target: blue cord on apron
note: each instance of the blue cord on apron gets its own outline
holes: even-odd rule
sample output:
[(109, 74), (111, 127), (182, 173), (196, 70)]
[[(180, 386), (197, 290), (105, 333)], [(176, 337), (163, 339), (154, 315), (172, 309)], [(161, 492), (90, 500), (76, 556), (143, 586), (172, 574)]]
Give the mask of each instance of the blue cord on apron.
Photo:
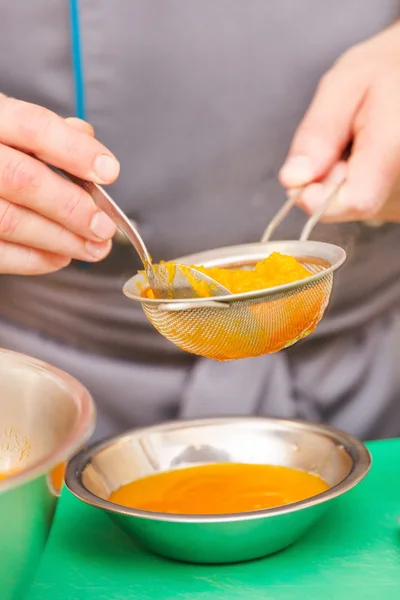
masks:
[(71, 45), (72, 57), (72, 68), (74, 80), (75, 108), (75, 116), (81, 119), (87, 120), (86, 109), (86, 101), (84, 84), (82, 55), (80, 22), (79, 7), (79, 0), (69, 0), (70, 12)]
[[(87, 120), (86, 101), (83, 68), (82, 50), (81, 43), (81, 34), (79, 8), (79, 0), (69, 0), (70, 18), (71, 44), (71, 50), (72, 70), (74, 82), (75, 110), (75, 116), (83, 120)], [(80, 261), (74, 261), (79, 268), (86, 269), (90, 269), (91, 263)]]

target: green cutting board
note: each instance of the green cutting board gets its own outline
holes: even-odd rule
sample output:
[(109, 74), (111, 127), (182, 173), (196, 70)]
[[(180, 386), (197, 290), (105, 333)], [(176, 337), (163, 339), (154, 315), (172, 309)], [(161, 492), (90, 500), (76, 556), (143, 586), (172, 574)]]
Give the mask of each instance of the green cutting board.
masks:
[(354, 490), (336, 502), (317, 525), (297, 544), (271, 557), (249, 563), (227, 566), (201, 566), (182, 564), (157, 557), (138, 548), (124, 533), (120, 532), (102, 512), (86, 506), (65, 491), (59, 505), (56, 519), (43, 560), (28, 600), (315, 600), (400, 600), (400, 527), (398, 523), (400, 512), (400, 439), (369, 444), (373, 457), (373, 467), (367, 479)]

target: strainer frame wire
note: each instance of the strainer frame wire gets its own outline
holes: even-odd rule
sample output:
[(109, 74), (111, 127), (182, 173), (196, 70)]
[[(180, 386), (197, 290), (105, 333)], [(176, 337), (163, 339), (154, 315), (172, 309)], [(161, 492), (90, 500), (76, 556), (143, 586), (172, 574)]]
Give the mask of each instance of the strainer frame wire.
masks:
[[(292, 191), (292, 193), (287, 200), (271, 220), (264, 232), (261, 238), (261, 243), (265, 243), (269, 241), (274, 232), (297, 203), (305, 188), (304, 186)], [(306, 222), (300, 234), (299, 241), (307, 241), (312, 231), (320, 219), (337, 195), (345, 180), (341, 180), (337, 185), (335, 185), (325, 200), (321, 205), (320, 208), (313, 213)]]
[[(139, 302), (158, 306), (160, 310), (175, 311), (189, 310), (204, 307), (225, 309), (229, 308), (230, 304), (244, 300), (259, 300), (268, 299), (275, 294), (289, 292), (293, 290), (299, 290), (304, 287), (317, 282), (321, 279), (337, 270), (342, 265), (346, 258), (346, 253), (341, 247), (323, 242), (314, 241), (302, 242), (296, 240), (289, 243), (304, 248), (304, 244), (314, 247), (318, 250), (319, 247), (329, 250), (337, 258), (332, 264), (319, 272), (301, 280), (286, 284), (272, 287), (267, 289), (215, 297), (211, 299), (199, 298), (193, 298), (186, 300), (174, 299), (176, 300), (146, 298), (137, 293), (131, 291), (132, 282), (138, 278), (138, 274), (127, 281), (124, 287), (124, 293), (130, 298)], [(289, 242), (282, 241), (280, 242), (270, 242), (266, 244), (257, 243), (252, 245), (254, 248), (259, 246), (259, 251), (265, 251), (266, 256), (269, 254), (267, 246), (278, 248), (282, 245), (286, 247)], [(314, 257), (311, 255), (307, 255), (307, 261), (311, 262)], [(241, 245), (243, 246), (231, 247), (237, 249), (247, 247), (249, 245)], [(301, 258), (301, 253), (292, 254), (296, 257)]]

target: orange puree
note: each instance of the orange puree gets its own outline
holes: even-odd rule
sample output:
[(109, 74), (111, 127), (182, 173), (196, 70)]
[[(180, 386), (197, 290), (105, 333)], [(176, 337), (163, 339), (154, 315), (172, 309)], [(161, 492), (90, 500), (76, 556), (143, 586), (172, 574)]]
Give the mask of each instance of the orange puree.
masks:
[(65, 476), (66, 464), (62, 462), (52, 469), (53, 470), (49, 473), (50, 481), (55, 491), (58, 493), (61, 489), (63, 485)]
[(112, 493), (108, 500), (114, 503), (124, 506), (148, 511), (175, 514), (229, 514), (254, 511), (281, 506), (308, 498), (323, 492), (330, 487), (320, 477), (301, 471), (285, 467), (259, 464), (248, 464), (226, 463), (205, 465), (168, 471), (137, 480)]
[[(314, 330), (324, 313), (330, 293), (331, 279), (322, 279), (309, 286), (305, 285), (301, 288), (289, 293), (270, 298), (250, 301), (245, 308), (238, 303), (229, 305), (229, 313), (214, 312), (202, 307), (192, 310), (189, 314), (181, 313), (171, 313), (164, 319), (144, 302), (143, 307), (147, 316), (160, 333), (183, 350), (209, 358), (222, 361), (253, 357), (277, 352), (293, 344), (307, 336)], [(303, 280), (312, 274), (293, 257), (273, 252), (269, 257), (259, 262), (251, 269), (208, 268), (195, 266), (201, 271), (207, 274), (234, 293), (246, 292), (266, 289)], [(200, 282), (188, 273), (188, 279), (198, 296), (203, 298), (212, 295), (211, 286), (205, 282)], [(176, 264), (171, 262), (164, 263), (169, 277), (174, 278)], [(148, 287), (141, 292), (143, 298), (154, 298), (152, 290)]]
[(3, 480), (9, 477), (10, 476), (14, 475), (19, 472), (20, 469), (16, 468), (14, 468), (4, 472), (0, 472), (0, 480)]
[(272, 253), (270, 256), (256, 264), (254, 269), (237, 269), (209, 268), (199, 267), (198, 270), (208, 275), (227, 288), (233, 293), (241, 293), (265, 289), (286, 284), (309, 277), (311, 273), (297, 261), (294, 257), (283, 255), (279, 253)]
[[(253, 269), (233, 269), (213, 267), (213, 268), (200, 267), (196, 266), (197, 270), (209, 276), (233, 293), (240, 293), (261, 290), (297, 281), (308, 277), (312, 274), (293, 257), (285, 255), (275, 252), (265, 259), (257, 263)], [(208, 288), (207, 284), (204, 285), (195, 281), (191, 281), (192, 286), (200, 297), (207, 297), (211, 295)], [(171, 263), (162, 263), (166, 268), (173, 278), (174, 274), (175, 264)], [(154, 298), (153, 292), (147, 287), (143, 295), (148, 298)]]

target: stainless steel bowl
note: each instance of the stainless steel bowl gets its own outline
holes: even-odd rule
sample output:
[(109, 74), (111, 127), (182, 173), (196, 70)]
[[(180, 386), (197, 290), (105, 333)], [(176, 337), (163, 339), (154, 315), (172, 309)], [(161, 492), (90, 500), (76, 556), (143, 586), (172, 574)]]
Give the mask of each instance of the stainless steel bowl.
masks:
[(35, 569), (45, 544), (59, 493), (56, 480), (53, 476), (55, 468), (62, 468), (63, 462), (79, 449), (92, 433), (95, 419), (94, 405), (88, 391), (75, 380), (57, 369), (32, 358), (0, 349), (0, 471), (5, 472), (16, 469), (14, 474), (0, 480), (0, 596), (2, 600), (21, 600), (27, 587), (33, 578)]
[[(369, 452), (361, 442), (349, 435), (326, 426), (297, 421), (257, 418), (230, 418), (173, 423), (134, 431), (110, 441), (98, 444), (74, 457), (67, 470), (66, 483), (72, 493), (85, 502), (106, 511), (115, 522), (141, 544), (156, 553), (182, 561), (200, 563), (225, 563), (243, 561), (262, 557), (280, 550), (296, 541), (321, 515), (333, 499), (347, 492), (361, 481), (368, 472), (371, 462)], [(312, 498), (278, 508), (247, 513), (212, 516), (193, 516), (156, 513), (126, 508), (110, 503), (107, 499), (112, 492), (131, 481), (159, 472), (192, 465), (220, 462), (262, 463), (287, 466), (318, 474), (331, 486), (329, 490)]]

